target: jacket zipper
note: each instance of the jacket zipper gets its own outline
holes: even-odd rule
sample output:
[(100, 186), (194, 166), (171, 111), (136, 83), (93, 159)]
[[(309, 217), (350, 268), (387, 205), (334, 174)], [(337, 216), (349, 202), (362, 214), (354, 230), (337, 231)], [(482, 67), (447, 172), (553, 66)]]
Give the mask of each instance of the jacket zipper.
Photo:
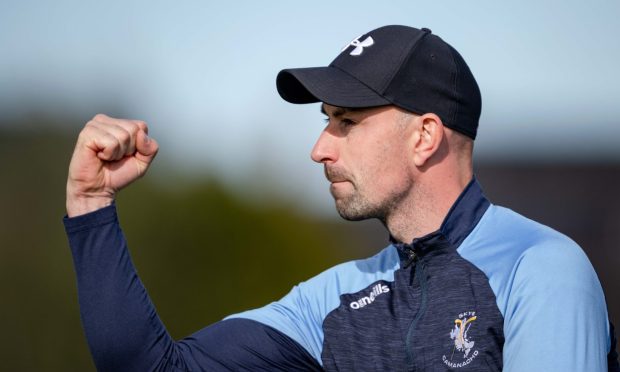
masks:
[(417, 279), (420, 284), (421, 293), (420, 306), (416, 315), (409, 325), (405, 342), (406, 352), (407, 358), (412, 370), (415, 366), (412, 351), (412, 341), (413, 331), (416, 327), (418, 322), (426, 310), (427, 302), (427, 285), (425, 267), (424, 263), (420, 261), (419, 257), (413, 249), (409, 248), (407, 253), (409, 257), (404, 267), (406, 268), (411, 264), (412, 278), (409, 285), (413, 285), (413, 280)]

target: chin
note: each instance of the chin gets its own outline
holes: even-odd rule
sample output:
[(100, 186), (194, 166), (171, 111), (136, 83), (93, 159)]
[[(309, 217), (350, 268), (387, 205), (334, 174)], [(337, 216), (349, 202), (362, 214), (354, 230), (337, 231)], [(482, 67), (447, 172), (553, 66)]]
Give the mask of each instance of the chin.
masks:
[(361, 215), (349, 214), (344, 211), (338, 210), (339, 215), (344, 219), (348, 221), (360, 221), (365, 220), (370, 218), (363, 215)]
[(344, 219), (350, 221), (359, 221), (378, 217), (371, 211), (361, 205), (355, 205), (355, 203), (346, 203), (341, 199), (336, 199), (335, 201), (337, 213)]

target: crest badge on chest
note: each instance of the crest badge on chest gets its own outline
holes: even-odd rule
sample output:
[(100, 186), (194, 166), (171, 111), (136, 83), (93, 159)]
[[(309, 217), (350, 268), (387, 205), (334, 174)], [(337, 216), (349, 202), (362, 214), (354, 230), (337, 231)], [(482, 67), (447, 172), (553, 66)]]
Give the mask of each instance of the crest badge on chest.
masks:
[(448, 354), (444, 354), (442, 358), (443, 363), (452, 368), (460, 368), (469, 365), (478, 355), (479, 351), (475, 348), (476, 342), (469, 333), (471, 327), (476, 327), (476, 321), (478, 318), (475, 311), (466, 311), (459, 314), (457, 318), (454, 321), (453, 326), (449, 333), (449, 336), (452, 341), (452, 351)]

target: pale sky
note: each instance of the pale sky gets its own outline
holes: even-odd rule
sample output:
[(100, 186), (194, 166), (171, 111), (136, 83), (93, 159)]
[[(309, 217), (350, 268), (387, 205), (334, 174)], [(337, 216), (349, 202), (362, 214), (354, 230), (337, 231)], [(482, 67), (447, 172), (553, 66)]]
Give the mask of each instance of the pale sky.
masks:
[[(303, 2), (281, 1), (229, 1), (225, 2), (189, 1), (3, 1), (0, 7), (0, 122), (32, 112), (73, 113), (85, 121), (98, 112), (146, 120), (162, 146), (158, 161), (194, 172), (211, 171), (230, 181), (234, 187), (269, 187), (292, 198), (307, 195), (307, 204), (332, 207), (321, 167), (310, 162), (309, 152), (323, 125), (318, 105), (292, 105), (281, 100), (275, 88), (275, 77), (282, 68), (327, 65), (352, 38), (385, 24), (401, 24), (429, 28), (463, 54), (482, 90), (483, 110), (476, 147), (479, 159), (571, 160), (600, 159), (620, 161), (620, 16), (620, 1), (433, 1), (321, 1)], [(65, 123), (76, 132), (83, 122)]]

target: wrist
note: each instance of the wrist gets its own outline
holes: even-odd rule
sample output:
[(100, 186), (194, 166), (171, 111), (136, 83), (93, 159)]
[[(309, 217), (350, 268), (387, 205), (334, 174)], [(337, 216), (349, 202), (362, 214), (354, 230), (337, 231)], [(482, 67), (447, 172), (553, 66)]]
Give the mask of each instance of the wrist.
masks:
[(108, 206), (112, 204), (115, 198), (108, 196), (78, 195), (68, 192), (67, 193), (66, 208), (68, 217), (74, 217), (95, 211)]

